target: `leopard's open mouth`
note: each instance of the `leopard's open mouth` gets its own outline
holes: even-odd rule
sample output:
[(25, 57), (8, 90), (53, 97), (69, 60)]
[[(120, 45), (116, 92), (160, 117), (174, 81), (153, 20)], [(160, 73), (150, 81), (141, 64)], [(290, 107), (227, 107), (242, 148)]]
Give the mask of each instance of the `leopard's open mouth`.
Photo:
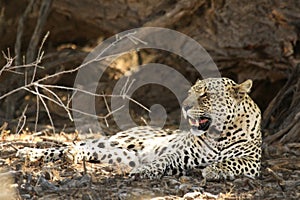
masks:
[(200, 117), (194, 118), (188, 117), (188, 120), (190, 125), (192, 129), (195, 129), (205, 131), (208, 129), (211, 124), (212, 121), (210, 117), (206, 116), (202, 116)]

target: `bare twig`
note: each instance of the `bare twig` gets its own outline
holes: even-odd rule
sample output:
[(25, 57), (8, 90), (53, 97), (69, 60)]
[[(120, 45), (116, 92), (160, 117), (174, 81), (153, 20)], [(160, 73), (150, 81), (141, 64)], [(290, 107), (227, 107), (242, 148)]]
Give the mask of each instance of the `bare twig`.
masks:
[(44, 37), (41, 44), (39, 49), (38, 52), (36, 60), (34, 64), (33, 74), (31, 80), (31, 84), (35, 79), (36, 73), (37, 67), (38, 69), (38, 64), (41, 63), (44, 53), (44, 51), (42, 51), (42, 47), (43, 47), (45, 42), (48, 37), (50, 32), (48, 31)]
[(0, 70), (0, 77), (1, 75), (3, 72), (3, 71), (10, 70), (11, 68), (11, 66), (13, 62), (14, 58), (13, 59), (10, 55), (10, 51), (8, 48), (7, 53), (7, 55), (5, 54), (6, 53), (2, 51), (3, 56), (6, 60), (6, 65), (1, 69)]
[(69, 110), (69, 107), (66, 107), (64, 103), (62, 101), (58, 95), (51, 90), (46, 87), (45, 88), (42, 84), (36, 83), (35, 86), (39, 87), (45, 90), (54, 96), (58, 101), (58, 105), (62, 107), (67, 113), (69, 117), (70, 120), (73, 121), (73, 118)]
[(149, 109), (145, 106), (134, 99), (130, 97), (127, 95), (125, 95), (125, 98), (131, 101), (139, 106), (147, 111), (147, 112), (151, 113), (151, 110)]
[(91, 117), (94, 117), (98, 119), (103, 119), (107, 118), (116, 112), (122, 109), (123, 109), (124, 105), (118, 108), (103, 116), (98, 116), (94, 114), (87, 113), (77, 109), (72, 108), (71, 110), (78, 113)]
[[(57, 105), (62, 107), (70, 111), (76, 112), (90, 117), (95, 117), (99, 119), (103, 119), (107, 118), (113, 114), (114, 113), (122, 109), (125, 106), (122, 106), (114, 110), (109, 112), (109, 113), (104, 116), (97, 116), (94, 114), (87, 113), (83, 111), (77, 109), (71, 108), (66, 107), (63, 103), (55, 100), (45, 95), (38, 92), (39, 91), (34, 91), (27, 88), (24, 89), (31, 93), (37, 96), (42, 102), (42, 98), (46, 99), (56, 104)], [(109, 96), (114, 96), (112, 95), (106, 95)], [(44, 106), (47, 105), (43, 103)], [(49, 112), (48, 106), (47, 109)], [(34, 88), (38, 88), (37, 86)]]
[(130, 89), (132, 85), (135, 81), (135, 79), (132, 80), (128, 87), (127, 86), (130, 79), (129, 80), (129, 76), (126, 80), (126, 81), (120, 92), (120, 96), (121, 94), (124, 100), (126, 95)]
[(132, 80), (128, 87), (127, 86), (129, 81), (129, 77), (128, 77), (125, 83), (120, 92), (120, 95), (124, 100), (125, 98), (131, 101), (136, 104), (150, 113), (152, 111), (137, 101), (133, 99), (127, 95), (131, 87), (135, 81), (135, 79)]
[(140, 118), (145, 125), (148, 126), (148, 124), (145, 118), (144, 117), (140, 117)]
[[(27, 104), (23, 111), (21, 116), (18, 121), (18, 123), (16, 129), (16, 133), (19, 134), (20, 134), (20, 133), (23, 129), (26, 123), (26, 120), (27, 118), (25, 114), (27, 110), (28, 106), (28, 104)], [(21, 123), (22, 121), (22, 125)]]
[[(22, 68), (30, 68), (34, 66), (36, 66), (41, 69), (45, 69), (43, 68), (45, 67), (41, 66), (38, 65), (34, 62), (31, 63), (22, 65), (17, 65), (9, 67), (9, 69), (11, 72), (15, 72), (16, 71), (11, 71), (12, 70)], [(24, 74), (22, 73), (18, 72), (20, 73), (18, 74)]]
[(38, 96), (42, 103), (45, 109), (47, 114), (50, 121), (50, 123), (52, 127), (53, 133), (55, 133), (55, 129), (53, 121), (50, 113), (46, 103), (45, 102), (42, 96), (39, 92), (38, 87), (34, 87), (36, 92), (37, 97)]
[[(118, 95), (101, 94), (97, 94), (78, 88), (69, 87), (63, 86), (51, 85), (37, 84), (39, 85), (43, 85), (44, 87), (60, 89), (71, 90), (74, 92), (81, 92), (85, 94), (91, 95), (97, 97), (117, 97), (130, 100), (131, 101), (147, 111), (148, 112), (150, 113), (152, 111), (134, 99), (129, 96), (127, 94), (130, 88), (133, 84), (135, 80), (134, 80), (130, 83), (128, 87), (127, 87), (129, 80), (129, 79), (127, 80), (125, 84), (121, 90), (120, 94)], [(0, 98), (1, 100), (1, 96)]]
[(35, 126), (34, 129), (36, 133), (37, 130), (38, 123), (39, 117), (39, 110), (40, 106), (39, 102), (39, 98), (36, 94), (36, 103), (37, 101), (36, 106), (36, 111), (35, 122)]
[[(107, 113), (111, 113), (111, 111), (110, 107), (109, 107), (105, 96), (103, 96), (103, 97), (107, 111), (109, 112)], [(104, 119), (107, 127), (109, 127), (109, 125), (107, 119), (106, 118)]]
[[(146, 107), (137, 101), (131, 98), (128, 93), (135, 80), (130, 81), (128, 77), (125, 85), (122, 89), (119, 95), (113, 95), (97, 94), (87, 91), (83, 89), (63, 86), (51, 85), (41, 83), (47, 80), (53, 78), (66, 74), (76, 72), (82, 68), (90, 64), (90, 63), (116, 57), (124, 54), (124, 52), (112, 55), (104, 55), (104, 53), (121, 41), (127, 39), (135, 44), (141, 43), (148, 44), (134, 36), (135, 32), (129, 33), (123, 36), (117, 38), (117, 40), (113, 42), (104, 49), (94, 58), (73, 69), (61, 71), (39, 79), (35, 80), (36, 75), (36, 71), (39, 66), (39, 63), (41, 63), (44, 53), (42, 50), (42, 48), (49, 34), (49, 31), (45, 36), (38, 51), (36, 60), (29, 64), (17, 66), (11, 66), (13, 60), (8, 53), (8, 57), (4, 54), (7, 59), (7, 65), (1, 72), (8, 69), (18, 69), (22, 68), (35, 67), (31, 75), (31, 79), (28, 83), (27, 80), (26, 69), (25, 72), (25, 84), (22, 86), (12, 90), (0, 96), (0, 100), (20, 91), (24, 90), (36, 95), (37, 99), (37, 112), (41, 111), (39, 107), (40, 106), (39, 102), (41, 101), (46, 111), (52, 127), (55, 133), (54, 124), (50, 112), (45, 100), (47, 100), (61, 107), (66, 111), (68, 115), (70, 120), (73, 121), (71, 111), (79, 113), (88, 116), (106, 120), (110, 116), (124, 107), (124, 105), (114, 110), (110, 110), (105, 97), (116, 97), (120, 98), (127, 99), (138, 105), (149, 112), (151, 111)], [(99, 96), (103, 97), (108, 113), (103, 116), (98, 116), (94, 114), (87, 113), (78, 109), (70, 107), (70, 102), (78, 91), (95, 97)], [(65, 105), (60, 97), (52, 90), (53, 88), (66, 90), (70, 90), (74, 93)], [(51, 97), (44, 94), (40, 93), (40, 88), (51, 95)], [(37, 124), (39, 116), (39, 113), (36, 114), (35, 131), (37, 128)], [(106, 123), (108, 125), (107, 120)]]
[(123, 40), (136, 33), (134, 31), (133, 33), (129, 33), (121, 37), (117, 40), (112, 43), (105, 48), (104, 49), (96, 58), (92, 59), (89, 61), (84, 63), (77, 67), (73, 69), (62, 71), (58, 72), (42, 78), (31, 83), (29, 83), (21, 87), (19, 87), (0, 96), (0, 100), (6, 98), (4, 97), (10, 96), (10, 95), (25, 89), (26, 88), (32, 87), (35, 83), (39, 83), (55, 77), (65, 74), (73, 73), (78, 71), (82, 68), (94, 62), (104, 60), (108, 58), (115, 57), (119, 56), (124, 54), (125, 53), (121, 53), (112, 55), (102, 56), (106, 51), (114, 46), (122, 40)]
[(129, 35), (128, 37), (133, 43), (137, 45), (139, 43), (146, 45), (148, 45), (148, 43), (132, 35)]

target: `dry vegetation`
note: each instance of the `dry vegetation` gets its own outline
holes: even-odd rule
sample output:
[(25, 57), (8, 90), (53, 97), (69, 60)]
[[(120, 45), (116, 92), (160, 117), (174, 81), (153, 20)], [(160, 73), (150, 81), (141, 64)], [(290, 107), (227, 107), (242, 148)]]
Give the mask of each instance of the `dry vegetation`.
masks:
[[(1, 136), (0, 151), (0, 199), (140, 199), (157, 197), (157, 199), (300, 199), (300, 67), (299, 63), (300, 47), (299, 33), (300, 27), (300, 3), (296, 0), (271, 2), (267, 0), (250, 2), (245, 0), (211, 1), (191, 0), (164, 1), (154, 0), (121, 2), (101, 1), (56, 1), (48, 0), (38, 1), (30, 0), (24, 1), (13, 0), (1, 2), (0, 25), (1, 49), (4, 57), (0, 61), (0, 126)], [(17, 149), (25, 147), (35, 147), (42, 148), (65, 145), (89, 137), (114, 134), (119, 128), (114, 122), (112, 114), (123, 110), (111, 110), (109, 102), (116, 82), (134, 66), (152, 62), (167, 64), (180, 72), (191, 82), (195, 81), (199, 76), (190, 64), (178, 56), (157, 50), (143, 50), (130, 52), (119, 57), (105, 70), (97, 88), (97, 92), (89, 95), (95, 97), (97, 116), (91, 116), (87, 113), (81, 113), (84, 126), (74, 128), (71, 102), (74, 90), (88, 95), (88, 91), (73, 88), (76, 72), (83, 67), (82, 61), (97, 44), (116, 33), (132, 28), (145, 26), (157, 26), (170, 28), (186, 34), (200, 43), (210, 54), (218, 66), (221, 74), (240, 82), (250, 78), (254, 80), (254, 86), (251, 95), (263, 111), (263, 129), (264, 135), (262, 176), (257, 180), (241, 177), (233, 181), (204, 182), (199, 173), (193, 172), (184, 177), (165, 177), (161, 180), (131, 180), (121, 169), (97, 163), (70, 164), (65, 159), (52, 163), (29, 163), (16, 157)], [(130, 80), (119, 97), (124, 97), (131, 101), (131, 115), (138, 124), (149, 123), (148, 109), (154, 104), (160, 104), (164, 106), (168, 114), (166, 127), (176, 128), (180, 121), (180, 105), (175, 96), (165, 88), (155, 85), (142, 86), (131, 96), (125, 95), (131, 84)], [(89, 123), (89, 117), (97, 117), (104, 132), (98, 133), (94, 125)], [(137, 41), (128, 34), (125, 39)], [(82, 99), (83, 105), (85, 100), (83, 95)]]

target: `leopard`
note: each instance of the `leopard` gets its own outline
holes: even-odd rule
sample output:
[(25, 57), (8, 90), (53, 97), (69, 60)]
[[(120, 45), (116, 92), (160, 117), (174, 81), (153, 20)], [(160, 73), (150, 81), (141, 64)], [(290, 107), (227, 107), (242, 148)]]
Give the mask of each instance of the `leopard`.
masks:
[(261, 122), (261, 112), (259, 108), (249, 95), (253, 81), (249, 79), (239, 84), (228, 78), (208, 78), (199, 80), (189, 89), (188, 94), (181, 107), (183, 116), (189, 126), (188, 130), (174, 130), (148, 126), (138, 126), (119, 132), (111, 137), (81, 141), (64, 147), (56, 147), (45, 149), (39, 149), (26, 147), (18, 151), (17, 156), (26, 157), (31, 163), (41, 160), (45, 162), (54, 162), (65, 157), (74, 162), (91, 161), (97, 161), (111, 165), (126, 166), (130, 176), (153, 179), (158, 179), (164, 176), (184, 175), (193, 170), (200, 171), (205, 180), (233, 179), (240, 176), (254, 178), (260, 176), (261, 160), (261, 147), (262, 139), (260, 126)]

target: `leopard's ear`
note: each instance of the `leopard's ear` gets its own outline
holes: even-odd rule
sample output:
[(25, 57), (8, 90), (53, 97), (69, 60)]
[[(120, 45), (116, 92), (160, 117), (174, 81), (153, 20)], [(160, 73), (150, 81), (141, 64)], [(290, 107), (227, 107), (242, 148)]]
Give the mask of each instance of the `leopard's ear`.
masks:
[(249, 79), (240, 84), (238, 84), (235, 86), (233, 86), (234, 89), (237, 94), (239, 93), (240, 94), (249, 93), (251, 89), (252, 85), (252, 80)]

